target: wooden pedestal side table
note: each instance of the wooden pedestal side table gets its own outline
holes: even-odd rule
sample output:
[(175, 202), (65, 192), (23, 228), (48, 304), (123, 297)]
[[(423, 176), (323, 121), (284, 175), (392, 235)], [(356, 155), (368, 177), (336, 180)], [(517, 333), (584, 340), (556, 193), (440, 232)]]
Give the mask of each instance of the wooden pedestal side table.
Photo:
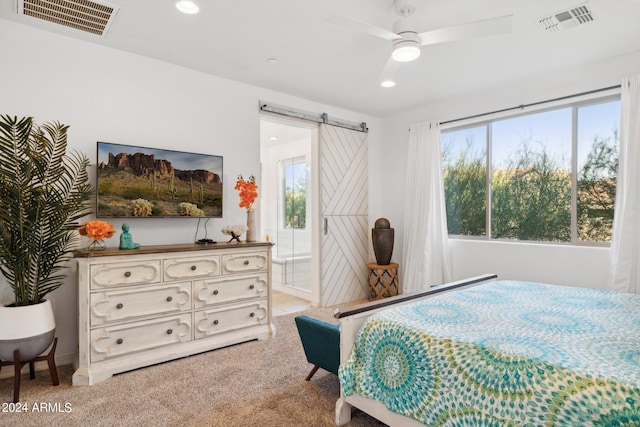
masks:
[(387, 265), (380, 265), (376, 263), (368, 263), (369, 273), (370, 295), (368, 300), (375, 300), (387, 297), (398, 295), (399, 291), (398, 272), (399, 264), (395, 263), (391, 263)]

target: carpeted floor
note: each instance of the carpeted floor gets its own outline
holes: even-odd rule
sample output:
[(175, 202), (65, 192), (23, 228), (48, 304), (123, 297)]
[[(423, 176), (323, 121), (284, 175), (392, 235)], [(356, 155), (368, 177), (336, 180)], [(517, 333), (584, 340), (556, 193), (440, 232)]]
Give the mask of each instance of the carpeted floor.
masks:
[[(38, 371), (35, 380), (28, 380), (28, 368), (23, 369), (21, 396), (21, 404), (28, 409), (25, 413), (7, 413), (12, 396), (13, 378), (0, 379), (0, 426), (169, 426), (318, 427), (334, 425), (334, 407), (339, 394), (339, 383), (336, 376), (320, 370), (310, 382), (303, 381), (311, 367), (306, 361), (293, 320), (299, 313), (275, 317), (277, 332), (273, 339), (245, 343), (117, 375), (108, 380), (90, 387), (73, 387), (70, 380), (74, 369), (70, 366), (59, 367), (60, 385), (53, 388), (47, 371)], [(353, 419), (349, 426), (383, 426), (378, 421), (358, 411), (354, 411)], [(313, 308), (303, 313), (335, 323), (331, 309)], [(40, 412), (33, 411), (42, 405), (45, 410)]]

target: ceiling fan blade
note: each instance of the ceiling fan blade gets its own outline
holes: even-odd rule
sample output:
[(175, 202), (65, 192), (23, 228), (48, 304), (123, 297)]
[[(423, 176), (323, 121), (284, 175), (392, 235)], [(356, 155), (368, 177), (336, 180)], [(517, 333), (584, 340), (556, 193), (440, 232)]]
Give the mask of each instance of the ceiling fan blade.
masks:
[(512, 31), (512, 26), (513, 14), (505, 16), (472, 22), (422, 33), (418, 34), (421, 45), (428, 45), (464, 39), (509, 33)]
[(396, 81), (395, 79), (396, 73), (397, 73), (401, 63), (395, 60), (390, 56), (386, 64), (385, 65), (378, 81), (378, 84), (382, 85), (385, 82), (393, 82), (393, 85), (383, 86), (384, 87), (390, 87), (394, 86)]
[(366, 33), (383, 39), (392, 41), (401, 38), (400, 36), (390, 31), (377, 26), (340, 15), (334, 15), (327, 18), (329, 22), (358, 31)]

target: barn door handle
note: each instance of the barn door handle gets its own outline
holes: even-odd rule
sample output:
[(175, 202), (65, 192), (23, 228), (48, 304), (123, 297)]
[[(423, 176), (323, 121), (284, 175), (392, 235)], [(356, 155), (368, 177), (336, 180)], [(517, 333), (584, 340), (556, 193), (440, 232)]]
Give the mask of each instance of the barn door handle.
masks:
[(324, 235), (328, 235), (328, 220), (327, 218), (323, 218), (323, 231)]

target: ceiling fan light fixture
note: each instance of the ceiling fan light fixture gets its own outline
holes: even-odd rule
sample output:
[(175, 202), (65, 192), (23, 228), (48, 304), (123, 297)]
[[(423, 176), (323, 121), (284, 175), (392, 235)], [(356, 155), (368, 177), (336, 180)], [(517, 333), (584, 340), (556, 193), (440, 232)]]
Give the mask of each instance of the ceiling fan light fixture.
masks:
[(187, 0), (181, 0), (176, 2), (176, 8), (183, 13), (188, 14), (195, 14), (199, 12), (199, 8), (195, 2)]
[(392, 57), (395, 61), (400, 62), (409, 62), (417, 59), (420, 55), (420, 47), (418, 43), (414, 41), (410, 40), (402, 40), (395, 43), (393, 48)]

